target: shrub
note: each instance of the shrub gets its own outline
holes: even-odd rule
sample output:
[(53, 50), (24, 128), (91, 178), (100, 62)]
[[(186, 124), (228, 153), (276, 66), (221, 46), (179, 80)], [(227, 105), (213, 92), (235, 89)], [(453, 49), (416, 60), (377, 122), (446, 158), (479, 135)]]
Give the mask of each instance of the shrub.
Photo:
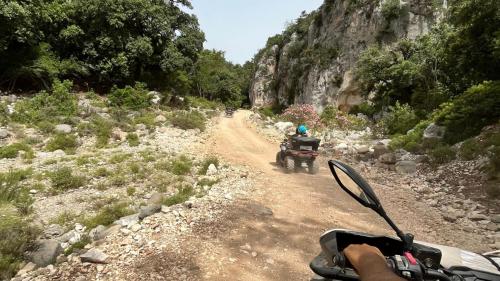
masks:
[(120, 89), (115, 86), (111, 91), (108, 98), (111, 106), (120, 107), (135, 110), (143, 109), (149, 107), (151, 104), (151, 97), (148, 93), (145, 84), (140, 83), (136, 83), (134, 87), (128, 86), (124, 88)]
[(138, 174), (141, 170), (141, 168), (139, 164), (135, 163), (131, 163), (129, 166), (130, 172), (134, 174)]
[(402, 8), (400, 4), (400, 0), (385, 0), (382, 5), (381, 12), (382, 16), (389, 22), (395, 19), (399, 18), (400, 15), (402, 11)]
[(192, 164), (191, 160), (186, 157), (186, 156), (183, 155), (172, 161), (171, 166), (171, 172), (176, 175), (186, 175), (190, 173), (191, 172)]
[(482, 148), (480, 145), (474, 138), (464, 141), (460, 147), (459, 154), (460, 157), (465, 160), (471, 160), (475, 159), (478, 155), (480, 155)]
[(117, 164), (122, 163), (133, 155), (130, 154), (122, 153), (119, 154), (115, 154), (110, 158), (109, 163), (113, 164)]
[(7, 145), (9, 146), (0, 147), (0, 159), (8, 158), (12, 159), (17, 157), (19, 153), (19, 151), (24, 151), (25, 153), (25, 157), (26, 159), (30, 159), (34, 157), (33, 151), (30, 146), (24, 143), (14, 143), (16, 144)]
[(181, 129), (187, 130), (192, 129), (198, 129), (202, 131), (206, 130), (205, 129), (205, 125), (206, 119), (203, 114), (197, 111), (185, 112), (181, 112), (177, 111), (174, 115), (170, 117), (170, 121), (172, 125)]
[(0, 205), (5, 203), (9, 203), (13, 205), (17, 208), (20, 213), (24, 215), (30, 213), (32, 209), (31, 206), (34, 201), (30, 194), (29, 195), (28, 189), (21, 185), (21, 182), (27, 179), (32, 173), (32, 169), (27, 169), (25, 170), (12, 170), (6, 173), (0, 173)]
[(0, 221), (0, 279), (7, 280), (14, 276), (23, 260), (23, 256), (25, 251), (29, 250), (39, 231), (35, 228), (29, 225), (29, 222), (17, 213), (14, 208), (13, 208), (7, 204), (0, 204), (0, 214), (2, 214)]
[(76, 250), (83, 250), (86, 245), (91, 243), (92, 241), (89, 235), (83, 235), (79, 241), (71, 245), (67, 248), (64, 252), (65, 255), (69, 255), (73, 253)]
[(138, 116), (134, 118), (134, 124), (144, 124), (149, 129), (155, 128), (156, 124), (155, 120), (156, 114), (153, 112), (140, 112), (142, 113)]
[(281, 115), (282, 118), (293, 123), (297, 125), (303, 124), (309, 127), (309, 129), (313, 130), (321, 127), (321, 121), (320, 117), (312, 105), (303, 104), (301, 105), (293, 105), (286, 109)]
[(274, 106), (270, 106), (259, 108), (258, 110), (260, 114), (266, 117), (268, 117), (273, 118), (282, 113), (283, 109), (280, 105), (272, 105)]
[(128, 187), (127, 190), (127, 194), (128, 196), (132, 196), (136, 193), (136, 189), (133, 187)]
[(41, 132), (45, 134), (49, 134), (53, 132), (55, 128), (55, 124), (49, 121), (44, 120), (37, 123), (36, 126)]
[(428, 152), (431, 159), (432, 163), (437, 164), (444, 164), (449, 162), (455, 159), (456, 155), (455, 151), (448, 145), (442, 144), (432, 149)]
[(6, 103), (2, 101), (0, 101), (0, 126), (6, 125), (9, 121), (10, 119), (8, 108)]
[(416, 152), (420, 150), (424, 130), (428, 127), (431, 122), (427, 120), (425, 120), (418, 123), (413, 129), (414, 130), (409, 131), (404, 135), (394, 135), (389, 145), (390, 149), (394, 150), (402, 148), (405, 149), (410, 147), (414, 148), (410, 152)]
[(77, 138), (75, 135), (57, 134), (51, 138), (47, 144), (46, 147), (47, 150), (52, 152), (58, 150), (62, 150), (66, 152), (68, 154), (74, 154), (79, 145), (78, 144)]
[(129, 145), (129, 146), (134, 147), (139, 146), (140, 144), (139, 136), (135, 133), (129, 133), (126, 138)]
[(51, 173), (50, 172), (49, 178), (51, 179), (53, 188), (54, 188), (58, 191), (64, 191), (81, 187), (86, 184), (86, 178), (83, 176), (77, 176), (73, 175), (73, 170), (69, 167), (62, 167)]
[(111, 175), (111, 173), (108, 169), (104, 167), (101, 167), (97, 169), (94, 173), (95, 176), (98, 177), (106, 177), (110, 175)]
[(333, 106), (329, 105), (323, 111), (320, 117), (321, 121), (323, 125), (329, 128), (338, 128), (344, 130), (352, 129), (357, 130), (361, 130), (367, 128), (367, 121), (363, 119), (353, 115), (351, 115), (339, 110)]
[(201, 164), (201, 166), (198, 172), (201, 175), (205, 175), (210, 165), (213, 164), (217, 167), (219, 166), (219, 160), (217, 156), (210, 156), (206, 158), (205, 158)]
[(91, 127), (93, 132), (96, 136), (96, 146), (99, 148), (105, 147), (108, 143), (111, 136), (113, 125), (110, 121), (101, 117), (97, 117), (92, 120)]
[(199, 186), (205, 186), (212, 187), (213, 185), (218, 183), (220, 181), (218, 180), (213, 180), (206, 178), (201, 179), (198, 183)]
[(111, 224), (115, 221), (122, 217), (132, 214), (134, 212), (128, 207), (128, 203), (121, 202), (120, 203), (116, 203), (103, 207), (95, 216), (91, 217), (85, 219), (83, 223), (88, 229), (92, 229), (98, 226), (98, 225), (102, 225), (106, 226)]
[(191, 197), (195, 195), (195, 194), (194, 190), (192, 186), (188, 186), (186, 187), (182, 187), (179, 191), (179, 192), (172, 196), (168, 197), (163, 200), (162, 204), (167, 206), (171, 206), (182, 203), (186, 201)]
[(42, 121), (56, 121), (56, 118), (61, 116), (66, 117), (75, 116), (77, 112), (77, 100), (75, 95), (70, 93), (73, 83), (67, 80), (61, 82), (57, 80), (53, 84), (52, 92), (40, 92), (32, 98), (23, 100), (16, 103), (16, 111), (11, 118), (20, 123), (36, 124)]
[(353, 114), (357, 114), (360, 113), (365, 115), (369, 117), (373, 117), (377, 112), (377, 110), (375, 106), (370, 104), (366, 102), (363, 103), (358, 105), (353, 106), (350, 111), (349, 113)]
[(398, 101), (395, 106), (390, 108), (389, 113), (385, 115), (382, 119), (384, 123), (387, 127), (388, 133), (392, 135), (397, 134), (405, 134), (411, 129), (415, 127), (418, 123), (419, 119), (412, 108), (408, 104), (400, 105)]
[(201, 97), (188, 96), (187, 98), (186, 96), (186, 103), (188, 107), (207, 109), (215, 110), (223, 108), (224, 106), (223, 104), (216, 101), (211, 101), (205, 98)]
[(482, 128), (488, 125), (495, 124), (500, 119), (500, 100), (499, 96), (500, 90), (500, 80), (493, 82), (485, 82), (479, 85), (471, 87), (467, 91), (450, 102), (445, 104), (436, 115), (436, 120), (438, 124), (446, 127), (446, 131), (444, 139), (447, 143), (452, 144), (456, 143), (479, 134)]

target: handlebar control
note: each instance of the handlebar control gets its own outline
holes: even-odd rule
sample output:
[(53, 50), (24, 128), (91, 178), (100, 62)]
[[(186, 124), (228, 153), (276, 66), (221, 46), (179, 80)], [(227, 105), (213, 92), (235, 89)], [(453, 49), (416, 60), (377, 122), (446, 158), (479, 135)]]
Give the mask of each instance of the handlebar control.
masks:
[(398, 274), (402, 277), (409, 280), (423, 280), (423, 272), (422, 267), (413, 256), (411, 253), (405, 251), (404, 255), (396, 255), (387, 257), (387, 261), (388, 265), (394, 272)]

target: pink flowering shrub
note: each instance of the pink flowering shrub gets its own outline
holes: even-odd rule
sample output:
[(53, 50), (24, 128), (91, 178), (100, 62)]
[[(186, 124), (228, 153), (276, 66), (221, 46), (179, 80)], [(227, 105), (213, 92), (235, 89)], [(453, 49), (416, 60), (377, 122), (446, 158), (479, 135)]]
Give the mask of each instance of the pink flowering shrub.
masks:
[(308, 104), (298, 104), (288, 107), (282, 114), (280, 117), (297, 125), (305, 124), (308, 128), (312, 130), (316, 130), (320, 128), (322, 124), (320, 117), (313, 106)]

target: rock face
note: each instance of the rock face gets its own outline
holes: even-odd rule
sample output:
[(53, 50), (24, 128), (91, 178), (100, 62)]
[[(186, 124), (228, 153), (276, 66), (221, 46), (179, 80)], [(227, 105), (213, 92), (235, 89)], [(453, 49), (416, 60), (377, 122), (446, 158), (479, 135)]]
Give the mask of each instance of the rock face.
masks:
[(60, 243), (54, 240), (43, 240), (39, 242), (38, 241), (37, 250), (31, 254), (31, 258), (32, 262), (38, 266), (43, 267), (47, 266), (47, 265), (55, 263), (57, 257), (63, 252), (63, 248), (61, 247)]
[[(420, 35), (427, 33), (441, 15), (439, 9), (435, 9), (418, 0), (401, 1), (399, 17), (392, 19), (383, 18), (382, 4), (385, 0), (373, 1), (357, 4), (350, 0), (326, 1), (317, 11), (301, 18), (302, 23), (309, 24), (308, 30), (302, 27), (301, 32), (284, 35), (285, 39), (273, 45), (275, 37), (256, 57), (257, 66), (250, 92), (250, 101), (254, 107), (268, 106), (276, 103), (287, 105), (294, 103), (303, 104), (312, 104), (320, 112), (328, 105), (332, 104), (343, 110), (347, 110), (363, 101), (362, 94), (354, 74), (355, 67), (360, 54), (368, 47), (379, 43), (390, 45), (400, 38), (414, 39)], [(441, 3), (446, 8), (445, 0)]]
[(58, 126), (57, 124), (54, 130), (57, 133), (64, 134), (68, 134), (72, 132), (72, 127), (70, 125), (66, 124), (59, 124)]
[(441, 126), (435, 125), (437, 124), (432, 123), (424, 130), (423, 137), (425, 139), (437, 139), (439, 140), (443, 138), (445, 133), (445, 128)]

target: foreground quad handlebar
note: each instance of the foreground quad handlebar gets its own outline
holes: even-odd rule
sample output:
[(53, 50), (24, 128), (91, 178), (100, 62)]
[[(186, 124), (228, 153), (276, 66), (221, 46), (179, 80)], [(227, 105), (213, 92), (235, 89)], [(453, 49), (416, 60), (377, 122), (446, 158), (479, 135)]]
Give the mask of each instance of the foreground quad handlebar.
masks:
[[(408, 280), (415, 281), (433, 280), (452, 281), (452, 279), (445, 274), (439, 271), (431, 269), (427, 269), (409, 253), (405, 253), (403, 256), (397, 255), (386, 257), (388, 267), (397, 275)], [(316, 274), (329, 279), (349, 281), (359, 280), (359, 277), (352, 268), (348, 260), (342, 252), (333, 258), (333, 267), (329, 266), (325, 266), (325, 257), (321, 255), (314, 259), (310, 264), (311, 268)]]

